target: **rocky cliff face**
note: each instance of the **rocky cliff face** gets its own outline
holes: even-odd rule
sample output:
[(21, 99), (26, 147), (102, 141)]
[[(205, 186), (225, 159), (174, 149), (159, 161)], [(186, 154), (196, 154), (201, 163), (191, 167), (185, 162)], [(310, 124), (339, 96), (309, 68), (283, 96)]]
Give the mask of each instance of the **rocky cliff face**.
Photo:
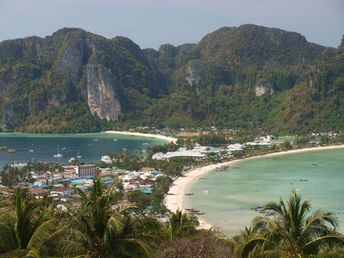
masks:
[(102, 119), (109, 121), (113, 120), (117, 120), (119, 115), (121, 112), (121, 107), (115, 89), (111, 82), (111, 73), (101, 66), (97, 65), (90, 64), (87, 68), (87, 97), (88, 105), (92, 114), (97, 116)]
[(12, 128), (13, 130), (12, 122), (13, 124), (14, 114), (15, 116), (13, 109), (11, 108), (6, 108), (3, 114), (1, 121), (1, 130), (5, 132), (10, 131)]
[(188, 67), (187, 68), (186, 75), (185, 79), (190, 86), (198, 84), (200, 79), (199, 76), (191, 66), (190, 66)]
[(91, 43), (89, 39), (83, 33), (72, 39), (73, 34), (68, 36), (67, 37), (65, 42), (62, 46), (60, 51), (54, 64), (54, 72), (59, 73), (65, 77), (70, 84), (76, 85), (80, 79), (81, 74), (83, 66), (87, 61), (91, 53)]
[(256, 96), (260, 97), (261, 96), (265, 95), (266, 94), (271, 94), (273, 93), (273, 89), (270, 83), (263, 83), (259, 85), (256, 85), (255, 88), (255, 92)]
[[(132, 41), (123, 37), (118, 37), (111, 39), (106, 39), (79, 29), (64, 28), (45, 38), (32, 37), (23, 39), (0, 42), (0, 114), (1, 130), (10, 130), (29, 122), (30, 117), (34, 117), (53, 108), (55, 113), (73, 103), (83, 103), (89, 107), (89, 111), (94, 117), (110, 121), (116, 121), (123, 110), (122, 104), (126, 109), (130, 109), (131, 97), (135, 98), (141, 95), (147, 95), (154, 98), (163, 90), (162, 77), (154, 64), (150, 63), (140, 48)], [(123, 92), (131, 88), (132, 96), (122, 96)]]
[[(299, 102), (307, 105), (296, 110), (297, 115), (293, 116), (295, 125), (320, 123), (313, 114), (322, 113), (325, 120), (335, 128), (339, 121), (344, 121), (340, 116), (342, 108), (343, 76), (343, 41), (338, 49), (324, 47), (309, 42), (300, 34), (283, 30), (252, 25), (244, 25), (238, 27), (222, 28), (207, 35), (197, 44), (187, 44), (176, 46), (165, 44), (157, 50), (151, 49), (141, 50), (139, 46), (129, 39), (122, 37), (109, 39), (78, 29), (68, 28), (62, 29), (45, 38), (34, 37), (0, 42), (0, 125), (3, 130), (24, 130), (38, 132), (56, 132), (97, 131), (105, 124), (100, 119), (110, 121), (105, 125), (124, 124), (150, 125), (154, 123), (177, 127), (205, 125), (216, 125), (240, 127), (263, 126), (265, 122), (270, 126), (285, 126), (285, 122), (278, 123), (278, 117), (285, 117), (289, 122), (290, 104), (294, 100), (293, 106), (297, 106)], [(299, 97), (286, 101), (283, 108), (279, 108), (275, 105), (288, 97), (293, 90), (301, 93), (292, 95)], [(321, 109), (319, 103), (336, 103)], [(310, 112), (301, 115), (306, 108)]]

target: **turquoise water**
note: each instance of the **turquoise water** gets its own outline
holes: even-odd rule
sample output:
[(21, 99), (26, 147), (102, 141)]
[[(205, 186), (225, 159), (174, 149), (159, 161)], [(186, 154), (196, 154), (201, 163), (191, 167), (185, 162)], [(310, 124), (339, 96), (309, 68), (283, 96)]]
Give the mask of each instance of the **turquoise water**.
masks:
[[(100, 161), (101, 156), (111, 153), (122, 151), (125, 149), (130, 152), (141, 151), (147, 148), (148, 145), (155, 144), (162, 144), (163, 141), (156, 139), (144, 137), (121, 135), (102, 133), (72, 134), (32, 134), (10, 133), (0, 133), (0, 146), (7, 146), (7, 148), (16, 150), (16, 153), (12, 154), (5, 151), (0, 151), (0, 168), (7, 164), (14, 162), (22, 162), (37, 161), (42, 162), (49, 161), (53, 161), (61, 163), (66, 163), (71, 157), (75, 157), (79, 153), (82, 157), (80, 162), (95, 162)], [(59, 148), (59, 153), (63, 154), (63, 158), (57, 159), (52, 156), (57, 153), (57, 148)]]
[(190, 186), (187, 192), (193, 192), (193, 195), (185, 197), (184, 204), (186, 208), (194, 208), (206, 213), (199, 217), (212, 225), (228, 236), (238, 233), (239, 229), (250, 224), (251, 219), (260, 214), (250, 208), (260, 206), (269, 202), (278, 201), (280, 197), (288, 197), (292, 188), (301, 193), (304, 198), (310, 200), (313, 209), (326, 209), (335, 212), (340, 221), (341, 231), (344, 232), (344, 149), (336, 150), (319, 151), (285, 155), (276, 157), (264, 158), (240, 162), (225, 171), (215, 171), (210, 173)]

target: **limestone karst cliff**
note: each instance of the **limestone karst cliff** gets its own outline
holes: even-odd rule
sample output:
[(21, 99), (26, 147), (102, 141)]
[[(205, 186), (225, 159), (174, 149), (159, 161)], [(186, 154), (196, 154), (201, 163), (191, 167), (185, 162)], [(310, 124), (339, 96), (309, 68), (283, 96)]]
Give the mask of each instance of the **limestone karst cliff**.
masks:
[(294, 132), (316, 130), (344, 130), (344, 63), (343, 42), (336, 48), (325, 47), (309, 42), (301, 34), (277, 29), (248, 24), (237, 27), (225, 27), (208, 34), (197, 43), (177, 46), (163, 44), (158, 50), (150, 49), (142, 49), (128, 38), (116, 37), (109, 39), (76, 28), (64, 28), (44, 38), (32, 37), (0, 42), (0, 127), (2, 131), (17, 130), (35, 132), (79, 132), (96, 131), (117, 126), (128, 128), (138, 125), (180, 127), (192, 127), (216, 125), (233, 128), (262, 128), (279, 132)]

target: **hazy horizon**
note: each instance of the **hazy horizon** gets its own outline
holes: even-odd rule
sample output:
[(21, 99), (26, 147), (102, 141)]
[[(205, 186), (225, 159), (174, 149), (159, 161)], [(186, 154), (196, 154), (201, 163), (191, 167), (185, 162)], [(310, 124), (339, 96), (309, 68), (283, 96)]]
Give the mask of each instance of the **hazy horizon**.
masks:
[(167, 0), (163, 2), (155, 0), (97, 0), (28, 0), (24, 2), (19, 0), (0, 0), (0, 26), (1, 30), (0, 41), (31, 36), (45, 37), (64, 27), (76, 27), (109, 38), (120, 36), (128, 37), (142, 48), (153, 48), (158, 49), (160, 45), (167, 43), (178, 45), (186, 43), (196, 43), (206, 34), (223, 27), (235, 27), (245, 24), (253, 24), (297, 32), (305, 36), (308, 41), (325, 46), (338, 47), (344, 32), (344, 2), (339, 0), (305, 0), (301, 1), (293, 0), (286, 2), (279, 0), (263, 0), (259, 2), (251, 0), (236, 1), (228, 0), (214, 0), (210, 3), (205, 0), (190, 0), (186, 2), (179, 0)]

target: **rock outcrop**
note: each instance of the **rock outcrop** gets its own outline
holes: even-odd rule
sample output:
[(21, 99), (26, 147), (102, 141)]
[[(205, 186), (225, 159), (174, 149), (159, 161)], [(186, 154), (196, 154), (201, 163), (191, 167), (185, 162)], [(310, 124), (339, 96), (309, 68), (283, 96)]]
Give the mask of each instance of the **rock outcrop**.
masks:
[(266, 94), (271, 94), (273, 93), (273, 89), (270, 83), (261, 83), (263, 84), (256, 85), (255, 88), (255, 92), (256, 96), (260, 97), (261, 96), (265, 95)]
[[(0, 43), (0, 117), (2, 124), (2, 130), (26, 127), (33, 118), (39, 119), (46, 112), (44, 123), (50, 124), (50, 116), (58, 116), (64, 120), (65, 114), (72, 117), (72, 113), (77, 111), (70, 107), (76, 103), (81, 111), (85, 107), (89, 107), (89, 117), (93, 117), (95, 123), (99, 118), (109, 121), (116, 121), (123, 109), (122, 102), (126, 110), (130, 109), (135, 102), (129, 98), (143, 96), (153, 98), (157, 97), (162, 91), (166, 92), (166, 88), (163, 84), (159, 70), (147, 58), (139, 46), (129, 39), (122, 37), (107, 39), (80, 29), (64, 28), (45, 38), (31, 37), (22, 39), (5, 41)], [(128, 90), (132, 93), (129, 97), (124, 94), (120, 104), (119, 98), (120, 94)], [(76, 123), (82, 124), (86, 122), (80, 120)], [(45, 128), (52, 128), (47, 124)], [(72, 119), (78, 120), (78, 116)]]
[(192, 86), (198, 84), (200, 79), (199, 75), (198, 75), (194, 69), (190, 66), (187, 67), (187, 68), (185, 80), (187, 81), (190, 86)]
[(5, 132), (9, 131), (13, 129), (13, 124), (14, 112), (12, 108), (6, 108), (4, 112), (1, 121), (1, 130)]
[(96, 65), (90, 64), (87, 68), (87, 97), (88, 105), (92, 114), (97, 116), (102, 119), (109, 121), (117, 121), (118, 117), (121, 112), (121, 107), (116, 93), (115, 88), (111, 81), (113, 81), (111, 74), (106, 68)]

